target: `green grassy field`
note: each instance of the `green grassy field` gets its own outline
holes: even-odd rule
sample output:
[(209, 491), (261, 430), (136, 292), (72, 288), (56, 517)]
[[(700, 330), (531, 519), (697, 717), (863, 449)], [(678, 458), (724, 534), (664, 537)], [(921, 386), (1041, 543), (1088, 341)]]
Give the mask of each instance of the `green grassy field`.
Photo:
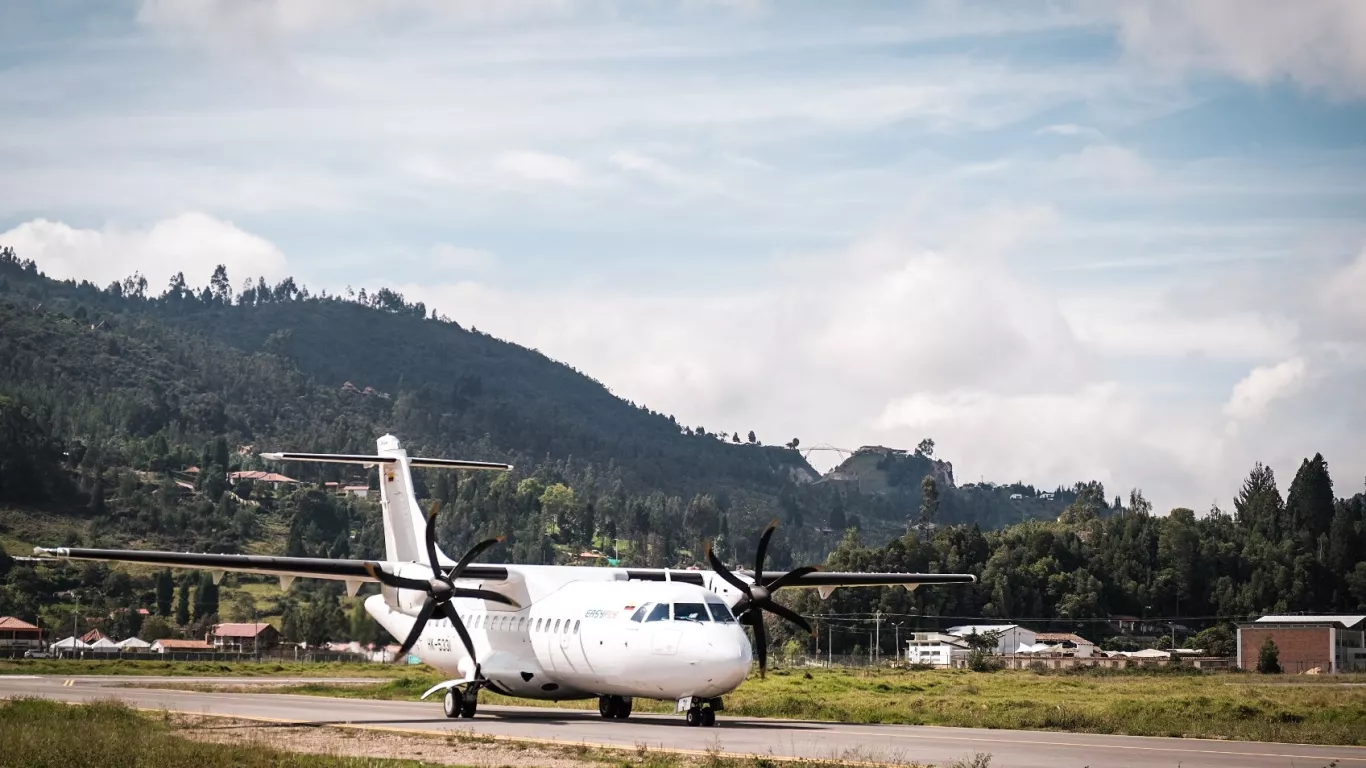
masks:
[[(872, 723), (891, 723), (1306, 743), (1330, 745), (1366, 745), (1366, 687), (1342, 685), (1344, 678), (1270, 677), (1246, 674), (1037, 674), (1030, 672), (977, 673), (968, 671), (878, 672), (775, 670), (764, 680), (752, 677), (726, 699), (728, 715)], [(414, 699), (442, 678), (435, 674), (411, 673), (371, 686), (304, 685), (280, 687), (273, 692), (381, 699)], [(672, 703), (637, 700), (635, 710), (641, 712), (673, 712)], [(480, 700), (490, 704), (537, 704), (518, 699), (508, 699), (486, 691)], [(551, 704), (575, 709), (596, 709), (596, 700)]]
[[(302, 746), (287, 733), (271, 730), (261, 740), (242, 731), (263, 726), (239, 721), (160, 715), (142, 713), (115, 702), (72, 705), (38, 699), (0, 700), (0, 768), (67, 768), (71, 766), (99, 766), (103, 768), (344, 768), (425, 768), (430, 762), (357, 755), (356, 745), (368, 735), (384, 739), (386, 735), (348, 729), (311, 729), (307, 746)], [(719, 754), (684, 755), (649, 749), (642, 745), (628, 751), (503, 741), (467, 734), (425, 737), (404, 734), (392, 748), (406, 754), (436, 751), (443, 755), (442, 765), (461, 765), (451, 761), (453, 748), (462, 749), (456, 760), (483, 766), (525, 766), (551, 763), (611, 768), (832, 768), (840, 763), (796, 760), (781, 762), (764, 758), (731, 758)], [(990, 755), (977, 755), (944, 768), (989, 768)], [(927, 768), (913, 763), (890, 763), (900, 768)], [(224, 739), (223, 728), (234, 734)]]
[(87, 675), (191, 676), (196, 677), (217, 676), (322, 677), (362, 677), (393, 678), (412, 673), (410, 669), (382, 664), (334, 662), (289, 662), (283, 663), (261, 662), (195, 662), (163, 661), (30, 659), (26, 660), (0, 660), (0, 674)]
[(20, 700), (0, 703), (0, 766), (23, 766), (27, 768), (66, 768), (73, 766), (90, 766), (154, 768), (276, 768), (287, 765), (305, 768), (416, 768), (423, 764), (409, 761), (293, 754), (263, 746), (211, 744), (182, 738), (168, 725), (112, 702), (73, 707), (49, 701)]

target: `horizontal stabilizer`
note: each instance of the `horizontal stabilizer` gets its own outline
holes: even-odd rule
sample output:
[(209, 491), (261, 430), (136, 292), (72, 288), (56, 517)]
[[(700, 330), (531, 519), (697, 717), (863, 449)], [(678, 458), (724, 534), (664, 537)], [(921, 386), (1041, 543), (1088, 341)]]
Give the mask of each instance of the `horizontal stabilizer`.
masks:
[[(358, 464), (365, 465), (393, 464), (398, 462), (397, 456), (308, 453), (285, 452), (261, 453), (262, 458), (278, 461), (297, 461)], [(442, 469), (510, 471), (514, 466), (504, 463), (432, 458), (412, 458), (408, 460), (409, 466), (417, 468), (438, 468)]]

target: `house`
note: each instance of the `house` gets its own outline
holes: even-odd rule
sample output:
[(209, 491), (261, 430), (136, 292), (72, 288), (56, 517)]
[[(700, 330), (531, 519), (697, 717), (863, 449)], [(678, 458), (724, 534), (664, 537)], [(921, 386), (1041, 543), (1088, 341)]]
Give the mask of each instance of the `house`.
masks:
[(1007, 654), (1012, 653), (1022, 645), (1035, 645), (1036, 633), (1028, 629), (1015, 624), (981, 624), (979, 625), (962, 625), (948, 628), (947, 633), (965, 639), (974, 634), (985, 635), (993, 633), (997, 635), (996, 647), (992, 652), (996, 654)]
[(144, 652), (151, 648), (151, 644), (136, 637), (131, 637), (119, 642), (118, 645), (123, 652)]
[(263, 622), (254, 623), (224, 623), (215, 625), (210, 635), (213, 649), (224, 652), (251, 653), (275, 647), (279, 641), (279, 633), (273, 625)]
[(56, 642), (51, 645), (49, 649), (62, 654), (69, 654), (81, 651), (87, 651), (91, 648), (88, 644), (73, 636)]
[(1050, 646), (1050, 653), (1075, 656), (1082, 658), (1088, 658), (1094, 655), (1096, 649), (1094, 643), (1072, 633), (1037, 633), (1035, 638), (1036, 644), (1044, 644)]
[(1325, 673), (1366, 671), (1366, 615), (1269, 615), (1239, 626), (1237, 632), (1237, 662), (1240, 669), (1256, 669), (1263, 644), (1269, 637), (1277, 646), (1279, 666), (1287, 673), (1300, 673), (1316, 668)]
[(359, 498), (368, 498), (371, 494), (371, 488), (366, 484), (354, 484), (341, 487), (342, 493)]
[(972, 651), (967, 641), (956, 635), (934, 632), (914, 632), (907, 641), (906, 659), (909, 664), (928, 664), (945, 667), (951, 666), (954, 660), (965, 656)]
[(92, 629), (80, 637), (81, 641), (87, 644), (93, 645), (102, 639), (107, 639), (107, 636), (103, 632), (98, 629)]
[(289, 484), (298, 484), (299, 481), (277, 473), (252, 470), (254, 471), (240, 471), (229, 473), (229, 480), (234, 483), (246, 480), (274, 485)]
[(0, 652), (21, 650), (42, 649), (42, 630), (37, 626), (24, 621), (16, 617), (5, 616), (0, 618)]
[(169, 638), (155, 641), (150, 647), (151, 651), (156, 653), (179, 652), (211, 652), (215, 649), (210, 643), (200, 640), (173, 639)]

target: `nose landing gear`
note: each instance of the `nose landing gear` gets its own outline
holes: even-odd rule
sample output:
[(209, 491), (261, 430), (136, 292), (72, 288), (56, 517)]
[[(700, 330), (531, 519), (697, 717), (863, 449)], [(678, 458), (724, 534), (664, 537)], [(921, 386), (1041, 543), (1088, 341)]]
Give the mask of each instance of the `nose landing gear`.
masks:
[(619, 696), (599, 696), (599, 707), (600, 715), (606, 719), (627, 719), (631, 713), (633, 704), (632, 698)]
[(473, 718), (476, 714), (478, 703), (478, 686), (472, 684), (467, 686), (463, 693), (454, 688), (447, 689), (443, 699), (443, 708), (445, 716), (449, 718)]
[(686, 710), (686, 722), (688, 726), (714, 727), (716, 723), (716, 712), (725, 708), (723, 702), (720, 698), (708, 699), (702, 699), (689, 697), (679, 701), (679, 710)]

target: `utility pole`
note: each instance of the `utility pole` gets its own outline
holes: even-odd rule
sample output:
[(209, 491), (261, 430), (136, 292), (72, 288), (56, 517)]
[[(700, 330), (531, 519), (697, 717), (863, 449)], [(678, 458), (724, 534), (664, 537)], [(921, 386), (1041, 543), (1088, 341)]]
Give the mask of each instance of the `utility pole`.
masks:
[(827, 653), (828, 655), (827, 664), (828, 668), (833, 666), (833, 621), (827, 625)]
[(882, 621), (882, 613), (879, 608), (875, 613), (875, 640), (874, 647), (877, 649), (876, 654), (878, 660), (880, 660), (880, 625)]
[(894, 623), (895, 635), (895, 641), (896, 661), (900, 662), (900, 650), (901, 648), (899, 640), (899, 630), (901, 622)]

